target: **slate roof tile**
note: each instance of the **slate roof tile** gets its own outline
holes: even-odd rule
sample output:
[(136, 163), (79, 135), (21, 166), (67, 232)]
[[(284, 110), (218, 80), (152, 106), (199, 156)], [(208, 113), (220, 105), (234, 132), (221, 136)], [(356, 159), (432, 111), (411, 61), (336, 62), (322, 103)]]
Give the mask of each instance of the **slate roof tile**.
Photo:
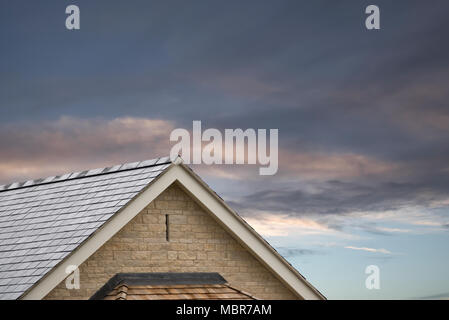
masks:
[(0, 299), (17, 299), (91, 235), (118, 211), (137, 195), (170, 165), (169, 157), (155, 159), (72, 173), (40, 179), (0, 186)]

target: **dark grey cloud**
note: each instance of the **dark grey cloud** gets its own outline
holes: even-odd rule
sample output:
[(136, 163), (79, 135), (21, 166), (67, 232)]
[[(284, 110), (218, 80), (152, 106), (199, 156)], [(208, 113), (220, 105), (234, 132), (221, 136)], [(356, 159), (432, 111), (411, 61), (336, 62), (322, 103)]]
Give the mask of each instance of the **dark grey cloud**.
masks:
[[(216, 1), (134, 1), (132, 6), (120, 1), (79, 1), (83, 17), (83, 26), (79, 33), (68, 33), (62, 26), (64, 4), (54, 1), (42, 1), (37, 4), (21, 1), (2, 5), (2, 28), (1, 39), (9, 44), (2, 52), (2, 115), (10, 119), (26, 117), (23, 113), (48, 118), (63, 114), (86, 116), (110, 115), (159, 116), (188, 122), (194, 117), (214, 121), (218, 110), (228, 127), (235, 115), (244, 116), (244, 110), (249, 110), (249, 117), (260, 112), (268, 119), (266, 126), (277, 126), (296, 139), (304, 129), (310, 139), (318, 134), (312, 127), (327, 127), (335, 123), (345, 128), (347, 123), (335, 115), (355, 107), (353, 102), (348, 106), (331, 92), (362, 92), (361, 102), (371, 101), (372, 96), (363, 92), (369, 87), (378, 97), (380, 84), (391, 91), (400, 83), (421, 75), (420, 70), (428, 71), (430, 62), (443, 68), (448, 46), (438, 38), (446, 26), (441, 7), (448, 7), (445, 2), (430, 7), (421, 1), (379, 1), (383, 13), (384, 32), (367, 33), (363, 26), (363, 3), (356, 1), (339, 4), (327, 1), (302, 2), (294, 1)], [(253, 126), (259, 123), (243, 117), (243, 126)], [(299, 131), (288, 131), (290, 125), (305, 127)], [(361, 128), (366, 127), (366, 121), (353, 121)], [(255, 82), (261, 85), (260, 91), (250, 89)], [(415, 22), (418, 15), (434, 17)], [(314, 110), (308, 117), (305, 109)], [(240, 86), (239, 92), (231, 86)]]
[[(380, 212), (390, 210), (396, 210), (407, 207), (420, 205), (425, 206), (434, 201), (447, 199), (449, 188), (449, 177), (440, 179), (440, 184), (430, 181), (426, 184), (388, 182), (376, 184), (363, 184), (359, 182), (349, 182), (334, 180), (316, 184), (313, 192), (306, 191), (301, 189), (270, 189), (259, 191), (243, 197), (238, 201), (230, 202), (236, 209), (248, 214), (255, 209), (268, 212), (272, 211), (287, 213), (291, 216), (317, 214), (325, 215), (336, 214), (345, 214), (363, 211), (375, 211)], [(377, 231), (374, 227), (365, 226), (366, 230)]]

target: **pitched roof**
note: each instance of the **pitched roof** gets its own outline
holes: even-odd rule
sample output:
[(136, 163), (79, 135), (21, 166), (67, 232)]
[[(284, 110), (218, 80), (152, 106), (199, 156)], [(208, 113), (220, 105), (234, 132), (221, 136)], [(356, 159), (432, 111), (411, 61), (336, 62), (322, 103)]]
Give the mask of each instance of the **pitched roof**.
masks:
[(88, 238), (117, 212), (140, 193), (148, 184), (162, 173), (171, 163), (168, 156), (145, 161), (130, 163), (111, 167), (67, 174), (59, 176), (0, 186), (0, 299), (17, 299)]
[(255, 298), (244, 292), (229, 285), (223, 277), (217, 273), (139, 273), (135, 274), (120, 273), (111, 278), (108, 282), (90, 298), (96, 300), (102, 299), (107, 300), (171, 300), (188, 299), (194, 300), (198, 299), (205, 300), (255, 300)]
[(81, 172), (20, 183), (16, 183), (0, 187), (0, 299), (42, 299), (67, 276), (66, 268), (73, 265), (79, 266), (120, 230), (160, 194), (175, 182), (181, 186), (206, 210), (216, 219), (242, 244), (263, 263), (299, 297), (306, 299), (326, 299), (323, 295), (314, 287), (291, 265), (234, 211), (196, 174), (178, 158), (172, 162), (168, 157)]

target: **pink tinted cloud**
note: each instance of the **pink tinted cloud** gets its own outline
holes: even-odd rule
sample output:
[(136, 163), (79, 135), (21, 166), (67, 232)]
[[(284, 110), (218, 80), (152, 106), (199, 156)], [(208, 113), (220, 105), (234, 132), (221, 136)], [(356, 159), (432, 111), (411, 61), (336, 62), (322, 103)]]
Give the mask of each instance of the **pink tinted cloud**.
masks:
[(170, 122), (166, 120), (126, 117), (109, 120), (103, 119), (83, 119), (72, 117), (62, 117), (55, 121), (36, 124), (7, 125), (0, 129), (0, 134), (2, 138), (0, 152), (0, 180), (4, 183), (59, 174), (66, 172), (113, 165), (119, 163), (142, 160), (159, 156), (169, 155), (169, 135), (175, 126)]
[[(142, 160), (162, 155), (168, 155), (173, 144), (169, 140), (170, 133), (176, 127), (173, 122), (157, 119), (126, 117), (111, 119), (84, 119), (73, 117), (62, 117), (57, 120), (31, 124), (10, 124), (0, 128), (0, 181), (4, 183), (42, 177), (72, 171), (112, 165), (125, 162)], [(280, 149), (279, 154), (279, 171), (275, 178), (320, 180), (325, 179), (349, 178), (389, 173), (397, 169), (398, 165), (382, 161), (365, 155), (349, 153), (303, 152), (302, 150)], [(258, 171), (259, 165), (234, 165), (230, 166), (218, 165), (206, 166), (195, 167), (199, 174), (217, 178), (236, 180), (259, 178)]]
[[(405, 167), (397, 163), (389, 162), (365, 155), (353, 153), (343, 153), (305, 152), (301, 150), (291, 150), (281, 149), (279, 152), (279, 170), (275, 178), (288, 179), (314, 180), (345, 179), (382, 175), (392, 174), (399, 175)], [(257, 169), (260, 165), (226, 166), (203, 166), (197, 170), (204, 174), (216, 177), (237, 180), (250, 179), (254, 179), (258, 177)]]

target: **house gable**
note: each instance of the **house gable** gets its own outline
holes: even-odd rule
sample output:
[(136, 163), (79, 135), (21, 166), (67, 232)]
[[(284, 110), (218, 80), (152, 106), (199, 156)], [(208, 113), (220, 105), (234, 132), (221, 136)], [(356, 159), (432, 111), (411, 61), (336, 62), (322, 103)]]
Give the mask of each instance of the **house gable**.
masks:
[[(65, 280), (60, 283), (46, 295), (45, 299), (88, 299), (112, 277), (118, 273), (179, 272), (216, 272), (223, 276), (232, 286), (243, 290), (260, 299), (298, 299), (297, 295), (283, 283), (245, 248), (203, 208), (175, 182), (172, 184), (93, 254), (79, 266), (80, 276), (80, 289), (66, 289)], [(167, 216), (168, 220), (168, 242), (167, 239)]]
[[(54, 268), (42, 279), (22, 295), (20, 299), (41, 299), (45, 297), (57, 286), (62, 282), (67, 275), (65, 271), (68, 266), (74, 265), (79, 266), (100, 249), (110, 239), (140, 213), (170, 186), (175, 182), (190, 196), (194, 203), (206, 213), (244, 248), (263, 266), (297, 297), (307, 299), (325, 299), (302, 275), (285, 260), (259, 235), (240, 217), (231, 209), (188, 167), (183, 165), (179, 158), (155, 179), (131, 201), (127, 204), (66, 258)], [(171, 205), (167, 204), (166, 210), (172, 210)]]

